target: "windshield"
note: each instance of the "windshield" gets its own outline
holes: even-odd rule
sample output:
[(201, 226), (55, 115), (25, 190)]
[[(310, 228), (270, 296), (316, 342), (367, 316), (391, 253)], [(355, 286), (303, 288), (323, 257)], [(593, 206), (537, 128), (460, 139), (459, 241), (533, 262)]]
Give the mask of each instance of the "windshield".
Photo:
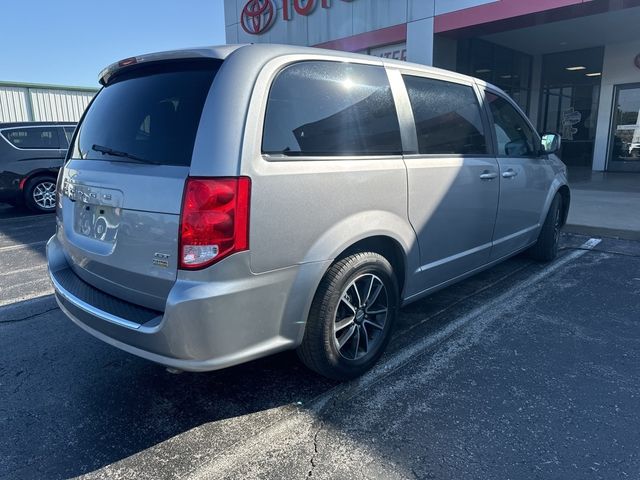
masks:
[(80, 126), (73, 147), (72, 158), (158, 164), (190, 166), (194, 143), (204, 103), (215, 75), (220, 65), (220, 60), (201, 60), (175, 61), (138, 67), (117, 76), (97, 94)]

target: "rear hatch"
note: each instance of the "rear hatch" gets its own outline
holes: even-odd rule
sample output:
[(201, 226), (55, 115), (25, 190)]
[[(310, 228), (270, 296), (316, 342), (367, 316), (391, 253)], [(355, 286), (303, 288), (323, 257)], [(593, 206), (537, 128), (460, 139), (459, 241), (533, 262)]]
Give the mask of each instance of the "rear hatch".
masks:
[(81, 279), (97, 288), (125, 300), (158, 310), (163, 310), (167, 295), (177, 277), (178, 243), (182, 197), (204, 104), (221, 61), (200, 58), (163, 61), (129, 66), (113, 74), (87, 110), (74, 138), (69, 159), (60, 178), (59, 238), (64, 247), (70, 266)]

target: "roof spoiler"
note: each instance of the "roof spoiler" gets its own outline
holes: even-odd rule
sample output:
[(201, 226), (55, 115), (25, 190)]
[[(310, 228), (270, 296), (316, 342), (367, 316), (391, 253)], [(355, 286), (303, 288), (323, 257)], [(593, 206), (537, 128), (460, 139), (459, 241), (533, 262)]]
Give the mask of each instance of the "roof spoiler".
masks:
[(106, 86), (114, 75), (118, 72), (130, 66), (149, 62), (166, 61), (178, 59), (201, 58), (207, 58), (224, 60), (231, 53), (245, 45), (225, 45), (223, 46), (178, 50), (147, 54), (127, 58), (114, 63), (102, 70), (99, 75), (98, 80), (101, 85)]

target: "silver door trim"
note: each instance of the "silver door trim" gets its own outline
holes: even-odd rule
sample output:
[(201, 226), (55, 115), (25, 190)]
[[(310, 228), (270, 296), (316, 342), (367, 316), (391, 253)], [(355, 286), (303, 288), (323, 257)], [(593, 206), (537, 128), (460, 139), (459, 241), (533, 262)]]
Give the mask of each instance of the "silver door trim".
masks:
[(526, 228), (509, 235), (501, 238), (493, 242), (493, 246), (513, 239), (519, 236), (523, 235), (532, 231), (539, 228), (540, 226), (541, 225), (537, 224), (536, 225), (529, 227)]
[(453, 278), (445, 281), (404, 298), (401, 305), (404, 306), (437, 291), (454, 284), (466, 278), (468, 278), (478, 273), (494, 266), (504, 261), (533, 246), (536, 242), (533, 242), (513, 252), (493, 260), (487, 263)]
[(416, 274), (422, 272), (426, 270), (440, 266), (449, 262), (457, 260), (464, 257), (472, 254), (477, 253), (485, 249), (490, 248), (493, 244), (491, 241), (482, 245), (473, 248), (430, 263), (424, 265), (418, 268), (415, 272)]
[(432, 268), (440, 266), (449, 262), (457, 260), (463, 257), (477, 253), (485, 249), (512, 239), (530, 232), (540, 227), (536, 224), (535, 226), (531, 226), (509, 235), (496, 240), (450, 256), (424, 265), (418, 268), (415, 272), (416, 274)]

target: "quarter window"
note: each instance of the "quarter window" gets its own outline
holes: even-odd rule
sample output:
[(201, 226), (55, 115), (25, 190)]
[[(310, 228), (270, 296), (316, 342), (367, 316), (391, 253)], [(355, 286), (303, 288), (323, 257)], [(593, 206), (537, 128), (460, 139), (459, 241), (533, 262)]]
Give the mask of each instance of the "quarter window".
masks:
[(489, 105), (493, 119), (497, 142), (498, 152), (498, 156), (515, 157), (536, 156), (539, 152), (534, 146), (540, 144), (536, 133), (532, 130), (528, 123), (523, 117), (508, 101), (501, 97), (490, 92), (486, 92), (486, 100)]
[(57, 127), (30, 127), (32, 128), (14, 129), (3, 130), (2, 134), (7, 140), (17, 148), (28, 149), (60, 149)]
[(472, 87), (428, 78), (404, 75), (403, 76), (413, 111), (418, 139), (420, 154), (451, 154), (470, 155), (487, 154), (486, 142), (479, 103)]
[(268, 100), (264, 128), (262, 151), (267, 154), (279, 154), (287, 156), (306, 156), (377, 155), (400, 154), (402, 150), (398, 118), (385, 71), (382, 67), (321, 61), (310, 61), (295, 64), (284, 69), (273, 83)]

